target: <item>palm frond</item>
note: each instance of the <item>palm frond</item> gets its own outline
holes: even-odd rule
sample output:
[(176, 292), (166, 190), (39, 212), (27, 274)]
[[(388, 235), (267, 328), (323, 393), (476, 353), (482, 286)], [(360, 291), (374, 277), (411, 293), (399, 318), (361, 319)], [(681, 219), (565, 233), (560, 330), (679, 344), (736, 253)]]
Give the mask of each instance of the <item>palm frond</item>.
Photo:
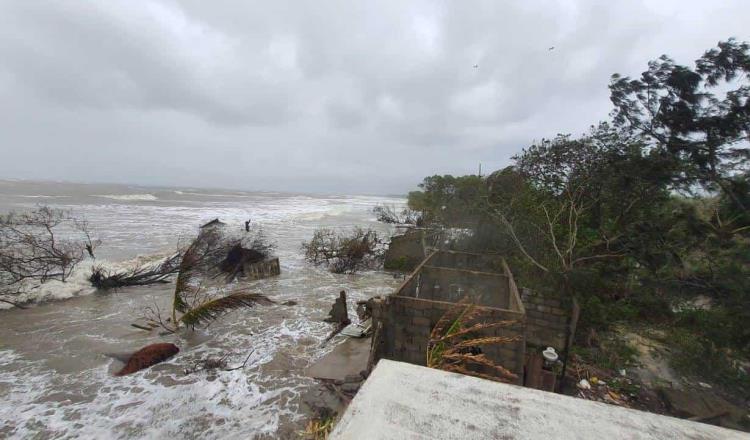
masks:
[(173, 300), (173, 309), (181, 313), (185, 313), (190, 309), (190, 305), (184, 300), (184, 295), (188, 293), (191, 287), (191, 282), (195, 274), (196, 267), (200, 260), (198, 249), (200, 241), (196, 239), (185, 251), (179, 265), (179, 270), (175, 285), (175, 292)]
[(452, 365), (451, 364), (440, 366), (442, 370), (481, 378), (494, 381), (505, 383), (513, 383), (511, 379), (503, 377), (499, 377), (478, 372), (472, 371), (468, 369), (462, 365)]
[(260, 294), (241, 292), (237, 292), (226, 296), (207, 301), (192, 308), (179, 318), (179, 321), (188, 326), (193, 326), (214, 320), (223, 314), (235, 309), (242, 307), (253, 307), (258, 304), (263, 305), (269, 305), (275, 303), (264, 295)]
[(460, 342), (451, 346), (450, 350), (446, 350), (446, 353), (450, 352), (454, 352), (461, 349), (482, 345), (491, 345), (504, 344), (517, 341), (521, 339), (520, 336), (507, 337), (499, 336), (492, 337), (476, 338), (463, 341)]
[(460, 322), (460, 318), (466, 311), (466, 309), (471, 305), (467, 305), (468, 297), (465, 297), (460, 300), (452, 307), (447, 311), (443, 315), (438, 321), (431, 332), (430, 339), (433, 340), (437, 339), (449, 333), (450, 329), (454, 327)]
[(501, 321), (489, 323), (479, 323), (467, 328), (452, 332), (448, 332), (445, 336), (435, 339), (435, 342), (442, 342), (469, 334), (492, 328), (507, 327), (517, 323), (517, 321), (513, 320), (508, 320), (506, 321)]
[(427, 356), (427, 367), (434, 368), (504, 382), (515, 382), (519, 377), (501, 365), (497, 364), (481, 352), (473, 353), (478, 346), (506, 344), (520, 340), (521, 336), (478, 336), (486, 330), (511, 326), (518, 322), (514, 320), (507, 320), (491, 322), (471, 322), (479, 320), (482, 315), (486, 314), (487, 310), (472, 304), (467, 304), (466, 297), (447, 310), (432, 330), (428, 343)]
[(471, 355), (473, 354), (445, 354), (444, 359), (456, 365), (468, 364), (483, 366), (495, 371), (499, 376), (514, 380), (518, 378), (518, 376), (500, 365), (495, 363), (483, 354)]

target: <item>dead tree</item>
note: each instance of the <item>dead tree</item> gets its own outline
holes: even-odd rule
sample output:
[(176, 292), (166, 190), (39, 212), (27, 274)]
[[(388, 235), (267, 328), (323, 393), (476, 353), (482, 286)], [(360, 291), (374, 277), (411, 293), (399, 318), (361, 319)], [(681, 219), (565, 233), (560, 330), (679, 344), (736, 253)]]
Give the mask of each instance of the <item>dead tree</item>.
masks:
[(66, 281), (76, 267), (88, 254), (92, 256), (98, 242), (91, 239), (87, 223), (74, 217), (69, 211), (40, 206), (31, 211), (19, 213), (12, 212), (5, 215), (0, 215), (0, 301), (18, 306), (18, 302), (13, 299), (50, 280)]

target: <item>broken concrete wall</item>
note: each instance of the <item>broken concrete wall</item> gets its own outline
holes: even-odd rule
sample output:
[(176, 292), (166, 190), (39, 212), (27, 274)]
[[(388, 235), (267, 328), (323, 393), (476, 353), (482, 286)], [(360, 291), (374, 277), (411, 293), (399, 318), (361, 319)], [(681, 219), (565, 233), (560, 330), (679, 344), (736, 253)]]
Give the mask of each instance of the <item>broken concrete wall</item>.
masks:
[(437, 267), (443, 267), (483, 272), (487, 272), (505, 274), (505, 268), (503, 265), (503, 260), (501, 256), (490, 254), (480, 254), (452, 251), (443, 251), (434, 255), (428, 264)]
[(526, 313), (526, 339), (529, 344), (545, 347), (550, 346), (559, 351), (565, 351), (568, 345), (568, 338), (574, 333), (578, 314), (577, 310), (578, 306), (574, 299), (568, 300), (550, 295), (545, 295), (527, 288), (521, 288), (521, 299), (524, 304)]
[(425, 259), (425, 252), (423, 240), (424, 234), (424, 230), (411, 230), (402, 235), (393, 236), (385, 254), (384, 263), (385, 269), (405, 271), (411, 271)]
[(280, 265), (278, 257), (253, 263), (244, 264), (242, 271), (242, 275), (249, 280), (255, 280), (280, 275)]
[(510, 271), (502, 258), (494, 255), (486, 255), (449, 251), (436, 251), (424, 260), (394, 294), (371, 300), (371, 305), (377, 344), (373, 350), (373, 360), (384, 358), (424, 365), (430, 334), (439, 319), (463, 297), (468, 296), (472, 303), (483, 309), (482, 322), (492, 322), (512, 320), (518, 322), (510, 327), (485, 329), (474, 335), (478, 337), (491, 337), (496, 336), (515, 337), (519, 340), (507, 344), (482, 346), (482, 351), (487, 357), (518, 375), (520, 384), (523, 378), (523, 369), (525, 353), (525, 320), (524, 309)]
[[(373, 347), (375, 360), (384, 358), (421, 365), (426, 365), (427, 346), (431, 331), (442, 316), (456, 304), (453, 303), (391, 295), (384, 298), (375, 298), (371, 301), (373, 320), (379, 327), (380, 334), (377, 339), (377, 346)], [(514, 320), (519, 323), (505, 328), (490, 328), (476, 333), (477, 337), (490, 337), (495, 336), (518, 337), (518, 341), (506, 344), (482, 346), (483, 353), (490, 359), (506, 368), (519, 376), (518, 384), (522, 383), (525, 351), (524, 328), (524, 316), (520, 312), (491, 308), (483, 308), (486, 312), (483, 316), (487, 322)], [(487, 375), (492, 371), (485, 371)]]
[[(508, 277), (499, 274), (478, 272), (440, 267), (424, 266), (418, 276), (417, 288), (414, 296), (419, 298), (440, 301), (457, 302), (466, 296), (472, 303), (499, 308), (508, 309), (510, 305), (510, 290)], [(405, 294), (402, 290), (401, 295)]]

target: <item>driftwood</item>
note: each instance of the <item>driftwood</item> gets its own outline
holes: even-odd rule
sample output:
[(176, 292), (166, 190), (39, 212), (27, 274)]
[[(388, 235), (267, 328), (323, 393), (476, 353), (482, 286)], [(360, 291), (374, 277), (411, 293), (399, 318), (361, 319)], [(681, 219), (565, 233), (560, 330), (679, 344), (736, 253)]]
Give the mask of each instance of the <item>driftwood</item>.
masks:
[(185, 375), (201, 371), (219, 370), (228, 372), (238, 370), (244, 368), (247, 364), (254, 351), (255, 350), (251, 350), (245, 359), (243, 363), (238, 366), (230, 368), (227, 367), (228, 364), (226, 360), (229, 355), (225, 355), (219, 358), (209, 358), (195, 363), (192, 368), (185, 368)]

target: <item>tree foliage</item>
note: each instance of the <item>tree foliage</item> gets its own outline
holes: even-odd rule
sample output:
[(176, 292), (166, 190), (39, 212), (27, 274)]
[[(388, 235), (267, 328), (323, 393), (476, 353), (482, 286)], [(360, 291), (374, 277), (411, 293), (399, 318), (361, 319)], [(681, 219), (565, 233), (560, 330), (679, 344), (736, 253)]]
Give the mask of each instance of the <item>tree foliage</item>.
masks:
[(611, 99), (614, 105), (613, 118), (615, 123), (641, 138), (671, 165), (666, 169), (676, 187), (691, 191), (698, 186), (709, 191), (720, 190), (730, 198), (743, 212), (750, 208), (742, 199), (738, 185), (744, 185), (750, 151), (748, 144), (750, 132), (750, 50), (749, 44), (730, 39), (719, 43), (717, 48), (709, 50), (695, 62), (695, 68), (679, 65), (666, 55), (650, 63), (639, 79), (613, 75), (610, 85)]
[(480, 216), (480, 207), (476, 202), (482, 199), (485, 191), (484, 181), (480, 176), (472, 175), (455, 177), (451, 175), (433, 175), (425, 178), (419, 186), (421, 190), (410, 192), (408, 196), (408, 207), (412, 210), (420, 212), (424, 221), (432, 223), (437, 223), (447, 226), (463, 226), (472, 225)]
[(408, 225), (419, 226), (423, 223), (421, 214), (417, 211), (408, 208), (404, 208), (400, 210), (393, 206), (383, 205), (378, 205), (373, 208), (373, 213), (375, 214), (377, 221), (388, 224), (403, 225)]
[(306, 260), (314, 264), (327, 266), (332, 273), (354, 273), (363, 269), (378, 267), (382, 262), (384, 252), (382, 241), (375, 230), (356, 227), (348, 234), (340, 233), (324, 228), (316, 229), (310, 242), (303, 242), (302, 246)]
[(750, 68), (750, 45), (729, 40), (706, 52), (690, 69), (664, 56), (651, 63), (638, 80), (615, 74), (609, 87), (614, 108), (612, 122), (598, 124), (582, 136), (561, 135), (536, 142), (515, 157), (513, 165), (483, 178), (476, 176), (434, 176), (426, 178), (420, 190), (409, 195), (409, 207), (423, 211), (428, 222), (439, 225), (470, 225), (475, 233), (463, 245), (472, 250), (502, 253), (511, 264), (519, 282), (531, 287), (577, 296), (582, 306), (581, 327), (601, 327), (620, 319), (669, 319), (675, 325), (686, 322), (674, 308), (699, 294), (711, 297), (714, 306), (710, 313), (722, 318), (722, 331), (700, 326), (688, 329), (716, 346), (750, 352), (750, 335), (745, 324), (750, 317), (750, 175), (748, 171), (750, 115), (748, 72)]

